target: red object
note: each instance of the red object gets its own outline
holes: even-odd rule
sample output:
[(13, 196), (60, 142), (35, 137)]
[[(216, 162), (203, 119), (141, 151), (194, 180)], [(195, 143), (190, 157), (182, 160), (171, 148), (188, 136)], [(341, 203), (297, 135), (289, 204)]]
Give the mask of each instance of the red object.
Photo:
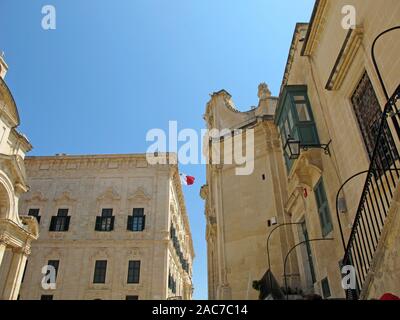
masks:
[(304, 193), (304, 198), (307, 198), (308, 197), (308, 193), (306, 188), (304, 188), (304, 190), (303, 195)]
[(385, 295), (384, 293), (380, 299), (381, 300), (400, 300), (400, 298), (397, 296), (390, 293), (385, 293)]
[(182, 183), (186, 185), (193, 185), (195, 180), (195, 177), (186, 175), (186, 174), (181, 173), (180, 175)]

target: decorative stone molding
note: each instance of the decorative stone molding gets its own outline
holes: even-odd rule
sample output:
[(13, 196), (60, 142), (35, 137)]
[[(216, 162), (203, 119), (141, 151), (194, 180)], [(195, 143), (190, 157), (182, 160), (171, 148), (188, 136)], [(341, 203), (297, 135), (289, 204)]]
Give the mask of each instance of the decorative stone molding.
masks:
[(302, 34), (304, 32), (309, 28), (308, 24), (297, 23), (295, 31), (293, 37), (293, 38), (289, 52), (287, 61), (285, 69), (281, 87), (280, 89), (281, 93), (283, 89), (286, 84), (287, 84), (289, 76), (292, 66), (294, 58), (294, 55), (296, 51), (299, 44), (299, 41)]
[(150, 202), (151, 198), (150, 194), (149, 196), (148, 194), (143, 187), (138, 187), (134, 193), (130, 196), (129, 195), (128, 200), (141, 203), (146, 203)]
[(37, 239), (39, 236), (39, 226), (37, 221), (35, 217), (29, 216), (20, 216), (21, 222), (25, 225), (27, 226), (27, 231), (31, 234), (34, 239)]
[(288, 184), (288, 193), (293, 194), (299, 186), (305, 186), (312, 189), (315, 183), (318, 181), (322, 174), (323, 169), (322, 167), (321, 150), (314, 149), (316, 150), (308, 150), (307, 152), (303, 152), (300, 156), (295, 162), (293, 166), (289, 175)]
[(25, 245), (21, 247), (14, 247), (12, 248), (12, 252), (18, 254), (23, 254), (27, 256), (29, 256), (31, 253), (31, 249), (29, 245)]
[(26, 192), (28, 189), (26, 181), (26, 176), (25, 167), (23, 163), (24, 162), (20, 163), (22, 158), (18, 155), (11, 155), (0, 153), (0, 164), (2, 168), (12, 182), (13, 186), (17, 186), (19, 190), (22, 190), (22, 192)]
[(214, 164), (216, 165), (212, 165), (212, 168), (215, 170), (213, 171), (220, 172), (224, 167), (224, 165), (222, 164)]
[(11, 244), (11, 240), (9, 236), (5, 234), (1, 234), (0, 237), (0, 244), (10, 245)]
[(141, 248), (132, 248), (128, 250), (127, 255), (132, 256), (138, 257), (142, 255), (142, 253), (140, 249)]
[(11, 123), (13, 127), (19, 125), (20, 121), (18, 110), (14, 99), (9, 89), (4, 80), (0, 77), (0, 91), (2, 94), (2, 99), (3, 105), (1, 106), (2, 108), (2, 113), (7, 116), (7, 120)]
[(48, 200), (43, 194), (43, 193), (39, 191), (34, 191), (36, 192), (33, 192), (31, 197), (30, 198), (25, 200), (25, 202), (29, 203), (34, 202), (47, 202)]
[(205, 185), (203, 185), (200, 190), (200, 195), (203, 200), (206, 200), (208, 196), (209, 190), (209, 188), (207, 184)]
[(327, 82), (325, 88), (330, 91), (334, 90), (339, 90), (344, 80), (359, 49), (362, 44), (363, 30), (360, 26), (355, 29), (350, 29), (343, 44), (334, 66)]
[(121, 199), (120, 195), (113, 189), (115, 188), (109, 187), (104, 191), (104, 192), (100, 194), (97, 198), (98, 201), (103, 201), (107, 200), (116, 201)]
[[(28, 173), (30, 177), (46, 176), (50, 174), (65, 175), (67, 171), (72, 176), (76, 175), (77, 170), (72, 170), (70, 169), (86, 170), (90, 171), (94, 169), (101, 170), (110, 170), (109, 166), (111, 162), (111, 169), (113, 168), (115, 163), (118, 162), (118, 168), (127, 167), (133, 168), (137, 167), (144, 168), (150, 166), (147, 161), (147, 154), (124, 154), (102, 155), (93, 155), (77, 156), (62, 154), (55, 156), (45, 156), (37, 157), (33, 156), (24, 158), (24, 161), (27, 167), (32, 168), (38, 167), (42, 170), (32, 170)], [(173, 156), (167, 152), (166, 156), (168, 160)], [(150, 167), (158, 167), (163, 165), (161, 164), (155, 164)]]
[(302, 55), (308, 56), (312, 54), (314, 50), (318, 43), (318, 41), (326, 23), (325, 12), (327, 12), (328, 5), (328, 0), (319, 0), (314, 9), (313, 15), (311, 21), (312, 21), (309, 27), (306, 37), (302, 50)]
[(15, 192), (19, 195), (28, 191), (29, 190), (27, 186), (24, 184), (22, 184), (18, 182), (18, 183), (15, 184), (14, 187)]
[(54, 202), (59, 203), (67, 203), (76, 202), (76, 199), (73, 198), (71, 194), (71, 191), (67, 190), (65, 191), (64, 191), (60, 194), (54, 199)]
[(267, 99), (271, 97), (271, 91), (269, 89), (268, 85), (264, 82), (262, 83), (260, 83), (258, 87), (258, 97), (260, 100), (265, 99)]
[(208, 223), (211, 225), (215, 225), (217, 224), (217, 220), (215, 216), (208, 216), (207, 219), (208, 219)]

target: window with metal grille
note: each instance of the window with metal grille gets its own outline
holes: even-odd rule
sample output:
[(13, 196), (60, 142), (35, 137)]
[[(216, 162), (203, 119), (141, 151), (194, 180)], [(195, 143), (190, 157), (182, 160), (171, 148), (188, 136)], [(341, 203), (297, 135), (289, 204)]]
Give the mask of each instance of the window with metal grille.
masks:
[(98, 260), (95, 262), (95, 266), (93, 283), (105, 283), (107, 266), (107, 260)]
[[(382, 111), (374, 90), (373, 86), (367, 72), (365, 72), (357, 86), (351, 98), (351, 101), (366, 148), (368, 154), (371, 160), (373, 154), (378, 135), (379, 128), (381, 121)], [(383, 169), (388, 169), (399, 156), (387, 122), (384, 123), (384, 124), (382, 137), (377, 149), (378, 165)]]
[(145, 227), (145, 221), (144, 208), (134, 208), (133, 211), (132, 216), (128, 216), (128, 223), (127, 228), (128, 230), (137, 232), (138, 231), (143, 231)]
[(41, 295), (40, 301), (41, 300), (53, 300), (53, 295)]
[(57, 216), (52, 216), (51, 220), (50, 225), (49, 231), (61, 232), (68, 231), (69, 227), (70, 220), (70, 216), (68, 216), (68, 209), (58, 209), (58, 211)]
[(113, 209), (109, 208), (105, 208), (107, 209), (102, 209), (102, 211), (101, 216), (97, 216), (96, 219), (95, 230), (98, 231), (112, 231), (114, 227), (114, 218), (116, 218), (112, 215), (113, 213)]
[(139, 297), (136, 295), (127, 295), (126, 298), (126, 300), (139, 300)]
[(40, 223), (40, 218), (41, 218), (39, 214), (40, 213), (40, 209), (34, 208), (33, 209), (29, 209), (28, 214), (28, 216), (32, 216), (36, 218), (37, 222)]
[(129, 260), (128, 270), (128, 274), (127, 283), (139, 283), (140, 277), (140, 261), (135, 261), (131, 260), (130, 262)]
[(322, 233), (323, 237), (324, 237), (330, 233), (333, 229), (333, 227), (330, 212), (322, 178), (321, 178), (314, 188), (314, 192), (317, 204), (319, 217), (322, 230)]

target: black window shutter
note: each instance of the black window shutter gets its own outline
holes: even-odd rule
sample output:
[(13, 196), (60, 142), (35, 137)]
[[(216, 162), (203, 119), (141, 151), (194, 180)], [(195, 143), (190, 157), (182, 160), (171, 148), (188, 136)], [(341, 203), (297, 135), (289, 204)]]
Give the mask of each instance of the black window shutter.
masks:
[(66, 216), (65, 219), (66, 219), (65, 224), (65, 229), (63, 230), (67, 231), (69, 230), (69, 228), (70, 220), (71, 216)]
[(128, 216), (127, 229), (128, 230), (132, 231), (133, 229), (133, 216)]
[(110, 231), (111, 231), (115, 228), (114, 227), (115, 216), (112, 216), (111, 219), (110, 227)]
[(55, 225), (56, 217), (52, 216), (54, 217), (51, 217), (51, 219), (49, 231), (54, 231), (55, 229)]
[(96, 217), (95, 227), (95, 231), (100, 231), (100, 227), (101, 219), (100, 217)]
[(142, 220), (142, 230), (141, 228), (142, 232), (145, 228), (145, 217), (147, 216), (143, 215)]

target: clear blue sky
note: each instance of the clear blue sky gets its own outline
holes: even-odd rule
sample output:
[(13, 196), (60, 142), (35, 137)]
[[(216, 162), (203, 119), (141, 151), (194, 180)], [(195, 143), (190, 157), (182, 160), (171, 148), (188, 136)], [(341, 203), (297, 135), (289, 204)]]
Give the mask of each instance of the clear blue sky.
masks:
[[(51, 155), (62, 152), (70, 154), (113, 153), (144, 153), (149, 145), (145, 140), (146, 132), (152, 128), (167, 129), (169, 120), (177, 120), (179, 129), (190, 128), (200, 131), (205, 125), (202, 118), (210, 93), (224, 88), (231, 93), (238, 108), (243, 111), (258, 103), (257, 87), (260, 82), (267, 82), (274, 95), (278, 93), (294, 28), (296, 22), (309, 22), (314, 0), (190, 0), (45, 0), (0, 0), (0, 50), (4, 50), (9, 68), (6, 80), (18, 105), (22, 123), (19, 129), (28, 136), (34, 148), (30, 155)], [(205, 182), (205, 168), (200, 165), (186, 165), (180, 170), (197, 178), (194, 187), (185, 187), (185, 197), (190, 220), (196, 254), (194, 269), (195, 299), (207, 299), (207, 267), (205, 233), (204, 203), (199, 196), (199, 189)], [(55, 5), (57, 12), (57, 30), (44, 31), (41, 27), (41, 7), (47, 4)]]

